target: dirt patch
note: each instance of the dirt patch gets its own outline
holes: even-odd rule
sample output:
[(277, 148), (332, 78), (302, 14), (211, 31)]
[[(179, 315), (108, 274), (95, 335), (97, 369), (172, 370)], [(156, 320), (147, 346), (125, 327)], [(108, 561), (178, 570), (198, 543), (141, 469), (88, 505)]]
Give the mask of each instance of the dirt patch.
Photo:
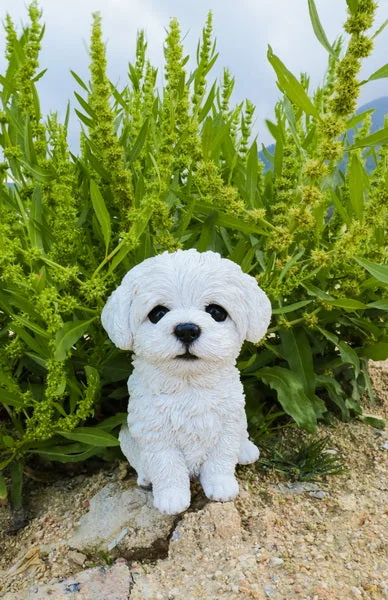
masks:
[[(329, 449), (343, 457), (347, 468), (343, 474), (321, 479), (316, 486), (294, 487), (276, 473), (259, 471), (254, 467), (239, 469), (241, 493), (235, 503), (219, 504), (213, 503), (205, 504), (196, 487), (198, 512), (186, 513), (171, 536), (168, 556), (153, 563), (141, 560), (130, 561), (131, 576), (135, 582), (130, 599), (215, 599), (242, 600), (271, 598), (275, 600), (376, 599), (388, 598), (387, 527), (387, 434), (357, 421), (348, 424), (337, 422), (333, 427), (321, 427), (318, 434), (329, 438)], [(86, 568), (109, 562), (108, 556), (92, 561), (82, 553), (70, 550), (59, 542), (67, 538), (69, 531), (88, 508), (90, 498), (107, 483), (113, 481), (128, 485), (127, 466), (123, 463), (92, 474), (81, 474), (49, 484), (33, 482), (28, 486), (28, 504), (31, 519), (27, 527), (13, 537), (3, 534), (9, 518), (7, 507), (0, 507), (0, 593), (20, 591), (34, 585), (69, 576)], [(376, 404), (367, 407), (367, 412), (387, 419), (388, 366), (386, 362), (370, 366), (376, 394)], [(289, 432), (289, 443), (294, 445), (296, 432)]]

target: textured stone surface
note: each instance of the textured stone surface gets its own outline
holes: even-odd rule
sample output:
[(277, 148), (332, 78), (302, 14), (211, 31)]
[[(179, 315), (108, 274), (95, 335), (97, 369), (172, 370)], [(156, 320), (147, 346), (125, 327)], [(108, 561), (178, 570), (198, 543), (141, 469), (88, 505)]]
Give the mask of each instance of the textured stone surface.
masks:
[(75, 575), (58, 582), (41, 586), (31, 586), (27, 593), (22, 594), (7, 594), (2, 600), (117, 600), (128, 600), (132, 583), (131, 575), (127, 566), (125, 563), (118, 563), (109, 568), (107, 567), (99, 567), (86, 570)]
[(160, 514), (153, 506), (152, 496), (151, 492), (139, 488), (123, 489), (115, 483), (109, 483), (96, 494), (90, 501), (89, 512), (82, 516), (66, 543), (71, 548), (89, 554), (110, 553), (130, 558), (136, 548), (136, 555), (139, 556), (139, 548), (149, 549), (159, 542), (165, 544), (176, 519), (172, 516)]

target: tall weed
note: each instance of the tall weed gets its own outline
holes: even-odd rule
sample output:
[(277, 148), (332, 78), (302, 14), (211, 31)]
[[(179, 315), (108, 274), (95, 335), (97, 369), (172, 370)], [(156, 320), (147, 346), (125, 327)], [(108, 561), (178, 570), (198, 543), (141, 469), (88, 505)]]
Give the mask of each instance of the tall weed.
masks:
[[(125, 419), (126, 381), (131, 368), (130, 357), (114, 348), (101, 328), (99, 316), (107, 297), (129, 268), (157, 252), (193, 247), (218, 251), (255, 277), (271, 298), (274, 314), (269, 334), (259, 346), (246, 344), (239, 359), (251, 426), (258, 429), (270, 406), (276, 404), (300, 426), (313, 433), (318, 421), (334, 413), (346, 420), (361, 413), (360, 396), (366, 389), (373, 400), (367, 360), (388, 358), (388, 339), (386, 317), (388, 272), (386, 238), (388, 166), (388, 127), (370, 135), (370, 113), (355, 114), (360, 83), (357, 78), (361, 60), (372, 52), (373, 35), (367, 34), (373, 23), (375, 4), (370, 0), (348, 2), (347, 47), (340, 40), (331, 47), (323, 31), (313, 0), (308, 1), (316, 38), (328, 50), (328, 68), (323, 86), (311, 93), (307, 76), (295, 77), (270, 47), (267, 54), (282, 94), (267, 125), (276, 142), (273, 154), (262, 148), (271, 168), (263, 169), (257, 139), (251, 139), (254, 107), (248, 100), (234, 108), (229, 103), (235, 81), (227, 69), (221, 81), (212, 81), (211, 70), (217, 58), (210, 13), (198, 47), (196, 68), (189, 74), (178, 22), (173, 18), (167, 32), (163, 91), (156, 87), (156, 69), (149, 63), (144, 32), (138, 35), (134, 62), (130, 64), (128, 83), (121, 89), (109, 82), (99, 14), (94, 15), (90, 47), (90, 79), (86, 83), (74, 71), (76, 114), (82, 128), (80, 153), (76, 157), (68, 146), (69, 109), (62, 124), (56, 114), (42, 115), (36, 83), (45, 73), (39, 70), (39, 52), (44, 30), (36, 1), (28, 7), (29, 23), (19, 36), (9, 15), (5, 22), (7, 70), (1, 77), (0, 143), (3, 155), (0, 178), (0, 495), (6, 495), (3, 470), (19, 473), (13, 484), (18, 487), (24, 460), (35, 456), (59, 462), (82, 461), (94, 455), (107, 456), (107, 448), (119, 445), (114, 431)], [(386, 65), (368, 79), (388, 76)], [(375, 166), (370, 174), (365, 167), (370, 156)]]

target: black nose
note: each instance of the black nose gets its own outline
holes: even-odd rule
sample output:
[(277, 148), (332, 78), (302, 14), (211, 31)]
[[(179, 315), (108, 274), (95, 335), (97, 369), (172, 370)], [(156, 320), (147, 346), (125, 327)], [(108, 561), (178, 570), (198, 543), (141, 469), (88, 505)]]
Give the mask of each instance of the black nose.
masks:
[(174, 333), (179, 340), (180, 340), (185, 344), (190, 344), (200, 336), (201, 331), (199, 326), (193, 323), (182, 323), (175, 326)]

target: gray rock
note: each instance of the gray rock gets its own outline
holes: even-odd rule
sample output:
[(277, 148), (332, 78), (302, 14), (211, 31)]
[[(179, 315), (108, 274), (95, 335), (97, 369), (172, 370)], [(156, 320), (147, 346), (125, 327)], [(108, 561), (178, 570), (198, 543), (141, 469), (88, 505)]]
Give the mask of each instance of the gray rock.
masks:
[(115, 483), (109, 483), (96, 494), (90, 501), (89, 510), (80, 520), (66, 543), (71, 548), (85, 553), (89, 555), (98, 555), (110, 553), (114, 556), (123, 556), (130, 559), (136, 550), (137, 557), (140, 549), (151, 549), (161, 541), (167, 545), (167, 539), (176, 519), (172, 515), (163, 515), (153, 507), (152, 493), (139, 488), (122, 489)]
[(282, 558), (278, 557), (272, 557), (270, 560), (270, 566), (273, 567), (279, 567), (283, 565), (284, 564), (284, 560)]
[(323, 492), (318, 484), (311, 482), (289, 482), (285, 484), (279, 484), (275, 486), (270, 486), (274, 489), (284, 495), (293, 494), (312, 493)]

